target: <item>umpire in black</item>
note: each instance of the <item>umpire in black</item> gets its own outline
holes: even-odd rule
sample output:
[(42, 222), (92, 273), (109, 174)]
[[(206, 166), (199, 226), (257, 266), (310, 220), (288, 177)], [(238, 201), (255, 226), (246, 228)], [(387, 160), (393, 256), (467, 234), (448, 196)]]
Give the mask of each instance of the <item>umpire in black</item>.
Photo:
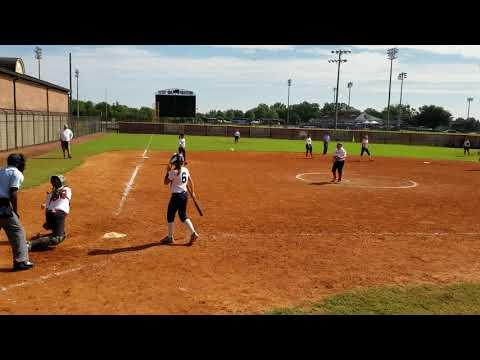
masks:
[(18, 213), (17, 202), (17, 193), (24, 179), (23, 172), (27, 163), (23, 154), (10, 154), (7, 159), (7, 166), (0, 169), (0, 227), (5, 231), (12, 248), (13, 256), (13, 271), (27, 270), (33, 267), (33, 263), (29, 262), (28, 246), (26, 241), (24, 229), (20, 222)]

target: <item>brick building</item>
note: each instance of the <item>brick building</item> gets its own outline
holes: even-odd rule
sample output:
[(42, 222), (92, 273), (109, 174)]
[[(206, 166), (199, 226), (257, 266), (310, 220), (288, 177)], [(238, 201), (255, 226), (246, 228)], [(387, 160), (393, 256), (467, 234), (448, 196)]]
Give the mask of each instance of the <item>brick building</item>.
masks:
[(32, 111), (50, 113), (68, 113), (68, 98), (69, 90), (54, 84), (29, 76), (24, 73), (24, 67), (22, 59), (12, 58), (0, 58), (0, 109), (23, 111)]
[(4, 150), (57, 140), (58, 132), (64, 124), (69, 121), (69, 90), (60, 86), (41, 80), (25, 74), (25, 68), (22, 60), (18, 58), (0, 58), (0, 150)]

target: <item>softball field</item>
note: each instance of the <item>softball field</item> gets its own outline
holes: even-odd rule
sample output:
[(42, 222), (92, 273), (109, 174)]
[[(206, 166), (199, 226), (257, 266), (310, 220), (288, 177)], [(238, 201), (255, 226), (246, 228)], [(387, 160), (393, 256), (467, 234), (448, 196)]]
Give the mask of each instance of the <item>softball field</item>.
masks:
[[(480, 204), (480, 163), (474, 162), (378, 157), (373, 161), (360, 160), (358, 154), (349, 154), (342, 184), (330, 184), (331, 155), (305, 159), (303, 152), (191, 151), (186, 154), (204, 216), (200, 217), (191, 201), (187, 211), (201, 237), (193, 247), (184, 246), (186, 231), (176, 218), (175, 223), (176, 245), (159, 245), (166, 234), (166, 208), (170, 194), (163, 182), (166, 161), (174, 151), (160, 151), (148, 144), (149, 136), (144, 135), (144, 148), (103, 152), (89, 157), (79, 166), (65, 174), (73, 193), (72, 209), (67, 221), (67, 240), (54, 250), (30, 253), (36, 265), (30, 272), (10, 273), (11, 250), (3, 231), (0, 240), (0, 314), (211, 314), (264, 313), (274, 309), (301, 305), (352, 289), (389, 285), (442, 284), (480, 281), (480, 224), (478, 220)], [(40, 232), (43, 221), (42, 203), (49, 185), (44, 181), (41, 185), (21, 190), (19, 194), (19, 212), (28, 237)], [(121, 238), (103, 238), (109, 232), (127, 234)], [(195, 141), (190, 136), (186, 148)]]

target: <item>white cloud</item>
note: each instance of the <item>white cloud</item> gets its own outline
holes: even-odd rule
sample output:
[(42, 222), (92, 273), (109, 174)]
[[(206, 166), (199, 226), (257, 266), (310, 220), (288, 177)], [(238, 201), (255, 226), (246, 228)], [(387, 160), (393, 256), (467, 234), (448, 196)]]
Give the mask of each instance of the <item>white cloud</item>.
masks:
[[(109, 101), (115, 100), (131, 106), (151, 105), (155, 91), (166, 88), (179, 87), (197, 91), (200, 111), (216, 108), (233, 107), (246, 108), (275, 99), (286, 102), (287, 78), (293, 78), (291, 102), (307, 100), (322, 103), (332, 100), (332, 89), (336, 84), (337, 66), (327, 62), (325, 57), (278, 57), (253, 60), (246, 57), (229, 55), (204, 57), (167, 56), (144, 47), (128, 46), (104, 46), (100, 47), (85, 47), (65, 48), (63, 54), (52, 55), (45, 51), (42, 63), (42, 79), (68, 87), (68, 51), (72, 50), (72, 68), (80, 70), (80, 96), (95, 101), (103, 101), (105, 88), (108, 88)], [(474, 64), (438, 63), (420, 64), (409, 61), (405, 62), (401, 57), (393, 63), (392, 98), (398, 98), (399, 83), (395, 75), (401, 71), (407, 72), (404, 97), (414, 107), (428, 103), (436, 103), (461, 114), (464, 107), (464, 97), (471, 96), (480, 99), (480, 68)], [(389, 64), (383, 51), (354, 51), (344, 57), (349, 61), (341, 65), (340, 98), (344, 100), (347, 95), (346, 82), (353, 81), (352, 104), (360, 108), (385, 106), (388, 88)], [(30, 53), (24, 59), (28, 73), (36, 76), (36, 63)], [(297, 49), (298, 53), (304, 52), (322, 55), (330, 52), (320, 47), (314, 47), (309, 49)], [(73, 79), (73, 88), (75, 94), (75, 79)], [(472, 103), (472, 112), (477, 110)]]
[(291, 45), (208, 45), (209, 47), (224, 48), (236, 49), (249, 50), (256, 50), (277, 51), (291, 51), (295, 49), (295, 47)]
[(457, 55), (462, 56), (468, 58), (480, 58), (480, 45), (354, 45), (355, 48), (362, 49), (371, 50), (376, 51), (385, 50), (389, 48), (396, 47), (400, 49), (409, 49), (422, 51), (429, 52), (434, 54), (443, 55)]

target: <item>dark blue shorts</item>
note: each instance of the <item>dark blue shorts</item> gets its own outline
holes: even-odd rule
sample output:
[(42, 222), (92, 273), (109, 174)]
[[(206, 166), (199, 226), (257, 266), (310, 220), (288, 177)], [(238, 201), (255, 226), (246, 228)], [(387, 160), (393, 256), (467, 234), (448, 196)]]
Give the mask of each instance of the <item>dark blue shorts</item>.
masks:
[(174, 222), (174, 218), (178, 210), (179, 218), (183, 223), (188, 217), (186, 212), (188, 199), (188, 195), (187, 191), (182, 193), (172, 193), (168, 206), (167, 215), (167, 222), (170, 223)]
[(335, 172), (338, 168), (338, 170), (340, 174), (343, 170), (344, 165), (345, 161), (335, 161), (332, 167), (332, 172)]

